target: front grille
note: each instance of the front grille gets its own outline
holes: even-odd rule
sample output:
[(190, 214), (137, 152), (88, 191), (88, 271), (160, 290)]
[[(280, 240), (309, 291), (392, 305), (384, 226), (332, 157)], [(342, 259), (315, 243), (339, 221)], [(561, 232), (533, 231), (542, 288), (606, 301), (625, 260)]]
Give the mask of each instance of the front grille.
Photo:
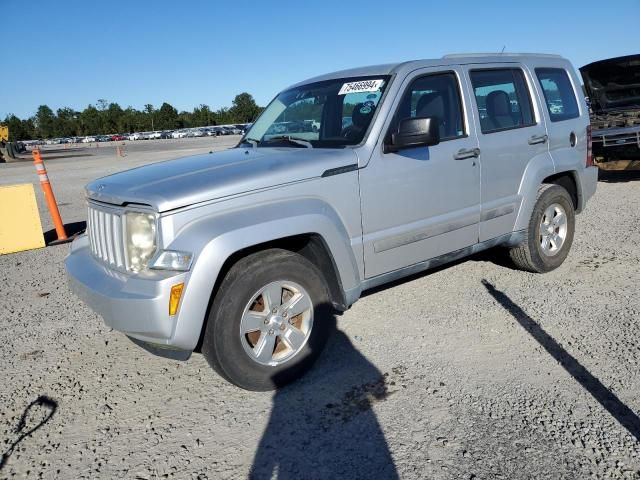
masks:
[(640, 148), (640, 128), (636, 131), (632, 131), (620, 133), (599, 135), (597, 133), (593, 135), (593, 144), (602, 144), (602, 147), (619, 147), (631, 145), (634, 145)]
[(92, 253), (98, 259), (104, 263), (119, 270), (125, 270), (126, 266), (125, 263), (122, 216), (114, 210), (99, 207), (93, 204), (89, 204), (88, 213), (87, 229)]

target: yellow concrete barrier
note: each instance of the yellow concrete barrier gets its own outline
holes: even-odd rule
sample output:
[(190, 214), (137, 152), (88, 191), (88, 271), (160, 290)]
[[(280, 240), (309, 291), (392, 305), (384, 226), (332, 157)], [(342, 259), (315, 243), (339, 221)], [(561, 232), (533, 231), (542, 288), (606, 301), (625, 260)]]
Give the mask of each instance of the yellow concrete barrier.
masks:
[(5, 254), (45, 247), (41, 223), (34, 190), (32, 184), (20, 184), (0, 187), (0, 254)]

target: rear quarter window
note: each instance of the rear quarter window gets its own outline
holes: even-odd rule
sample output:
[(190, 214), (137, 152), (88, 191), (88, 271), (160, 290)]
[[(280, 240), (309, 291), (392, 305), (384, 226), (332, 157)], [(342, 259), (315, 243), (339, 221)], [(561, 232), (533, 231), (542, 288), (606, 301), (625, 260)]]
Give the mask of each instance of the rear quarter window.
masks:
[(545, 100), (551, 121), (555, 122), (567, 120), (579, 117), (579, 112), (578, 105), (574, 90), (568, 74), (564, 69), (548, 68), (537, 68), (535, 71), (543, 91)]

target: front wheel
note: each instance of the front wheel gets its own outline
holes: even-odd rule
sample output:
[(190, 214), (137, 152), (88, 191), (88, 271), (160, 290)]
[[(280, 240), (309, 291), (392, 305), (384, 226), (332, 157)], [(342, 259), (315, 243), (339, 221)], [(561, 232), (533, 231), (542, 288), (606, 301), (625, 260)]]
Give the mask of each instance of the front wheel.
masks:
[(284, 385), (299, 377), (309, 369), (325, 345), (333, 318), (325, 281), (317, 268), (305, 258), (295, 253), (278, 249), (271, 249), (250, 255), (238, 261), (229, 271), (222, 282), (213, 302), (204, 334), (202, 352), (210, 365), (223, 377), (241, 388), (258, 391), (270, 390)]
[(515, 265), (524, 270), (537, 273), (549, 272), (559, 267), (567, 257), (573, 241), (575, 226), (575, 211), (572, 199), (566, 189), (558, 185), (550, 184), (544, 184), (539, 188), (536, 202), (526, 231), (524, 243), (510, 250), (510, 256)]

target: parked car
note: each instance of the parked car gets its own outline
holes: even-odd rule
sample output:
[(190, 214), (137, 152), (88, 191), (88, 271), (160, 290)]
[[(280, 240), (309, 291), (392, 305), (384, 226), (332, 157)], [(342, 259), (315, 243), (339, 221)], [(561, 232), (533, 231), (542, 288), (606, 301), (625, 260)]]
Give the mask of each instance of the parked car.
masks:
[(205, 136), (205, 134), (203, 130), (199, 128), (195, 128), (193, 129), (192, 129), (187, 133), (187, 137), (200, 137)]
[(158, 131), (152, 131), (154, 132), (149, 132), (147, 136), (148, 139), (160, 139), (162, 135), (162, 132)]
[(111, 140), (114, 141), (121, 141), (125, 140), (125, 137), (119, 134), (115, 134), (111, 136)]
[(96, 137), (89, 136), (85, 136), (81, 141), (83, 143), (92, 143), (97, 141)]
[[(539, 274), (559, 268), (569, 253), (574, 238), (575, 218), (596, 191), (597, 168), (593, 166), (588, 132), (589, 116), (579, 81), (571, 64), (560, 56), (503, 54), (455, 56), (342, 71), (304, 82), (279, 93), (234, 149), (148, 165), (99, 179), (87, 185), (88, 233), (75, 239), (65, 263), (73, 290), (111, 326), (151, 352), (176, 359), (187, 359), (196, 348), (222, 377), (247, 390), (267, 390), (287, 384), (307, 371), (326, 343), (331, 316), (352, 306), (365, 291), (497, 245), (508, 249), (516, 267)], [(323, 112), (319, 130), (294, 134), (270, 134), (278, 117), (296, 117), (302, 99)], [(554, 119), (547, 98), (558, 87), (566, 108), (562, 119)], [(347, 108), (352, 121), (344, 128), (343, 108)], [(487, 110), (484, 119), (477, 114), (480, 104)]]
[(183, 130), (179, 130), (175, 131), (171, 134), (172, 138), (184, 138), (187, 136), (188, 132), (188, 130), (186, 129), (181, 129)]
[(163, 139), (167, 139), (172, 138), (172, 131), (162, 131), (160, 134), (160, 138)]
[(141, 140), (142, 138), (142, 134), (138, 132), (134, 133), (132, 133), (128, 136), (128, 140), (133, 141)]

